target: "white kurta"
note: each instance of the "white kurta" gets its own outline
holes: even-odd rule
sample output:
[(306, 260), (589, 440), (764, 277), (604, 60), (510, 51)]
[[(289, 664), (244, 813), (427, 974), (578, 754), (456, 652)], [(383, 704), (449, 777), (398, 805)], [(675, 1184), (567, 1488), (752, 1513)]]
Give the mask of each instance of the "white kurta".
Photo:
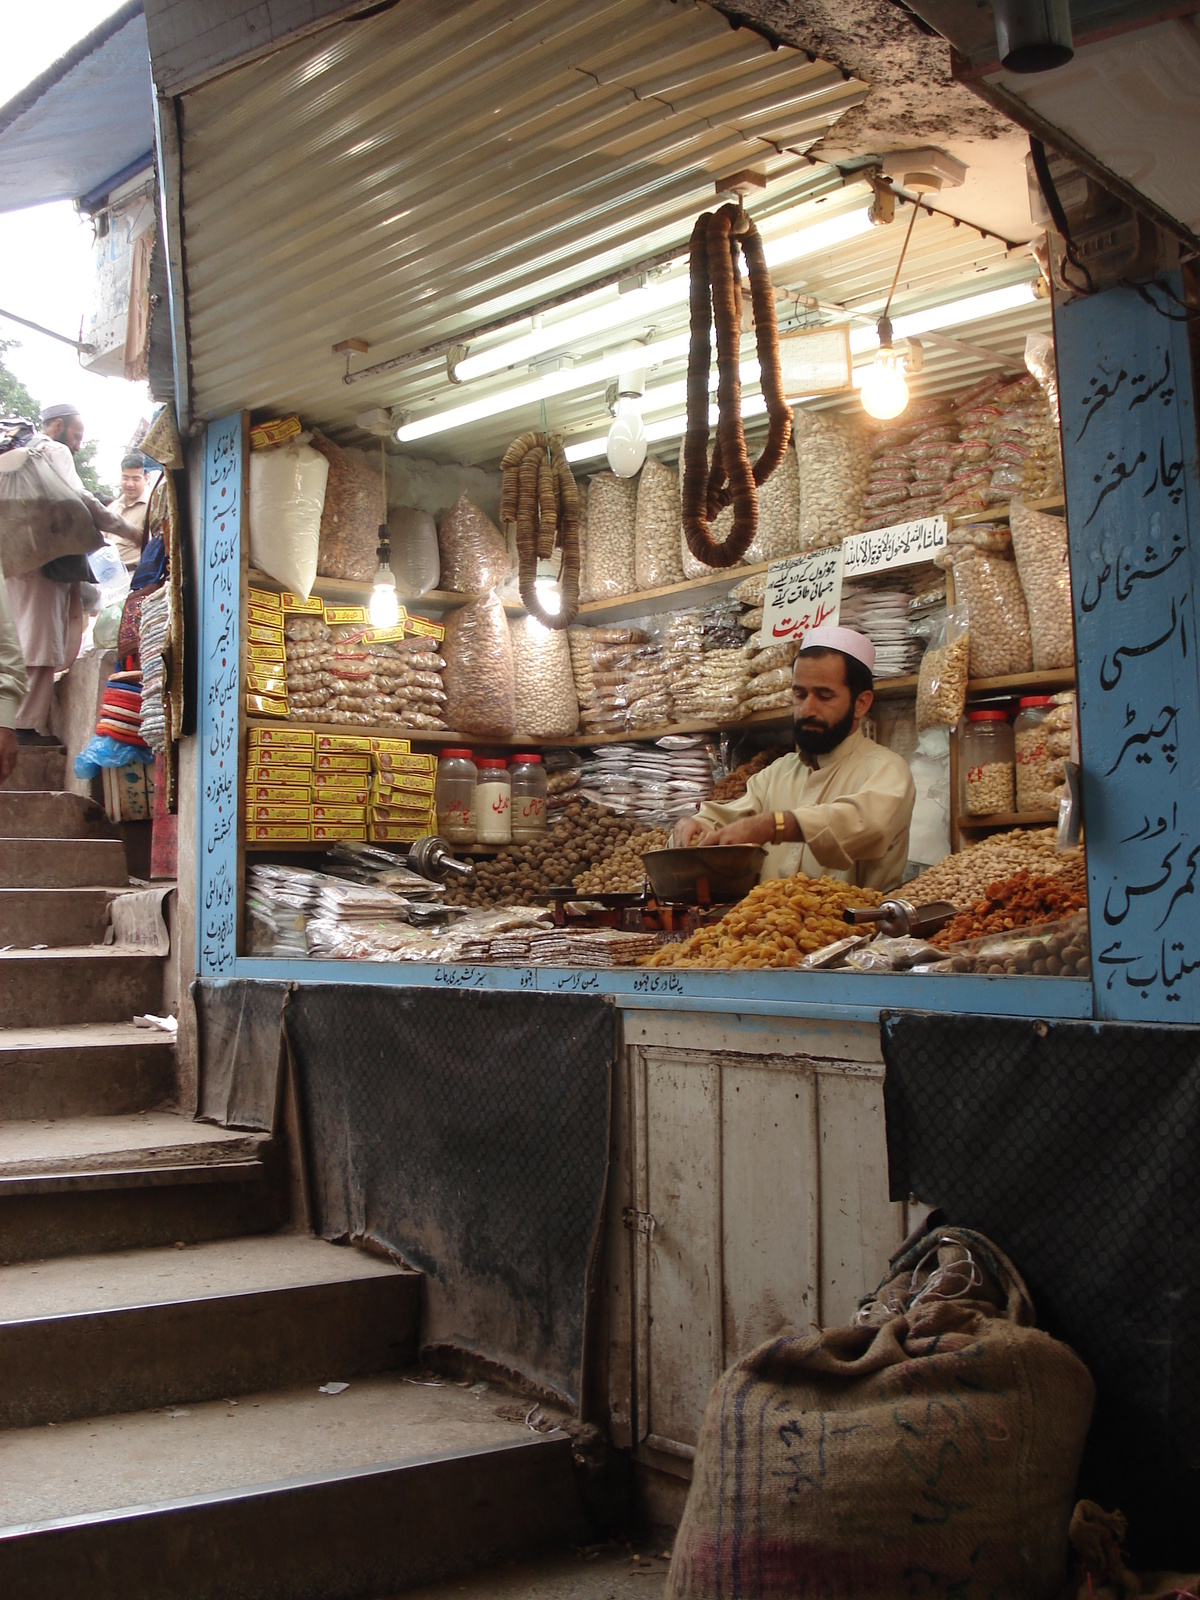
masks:
[[(83, 617), (79, 585), (57, 583), (35, 571), (6, 579), (9, 599), (27, 669), (44, 668), (60, 671), (71, 665), (78, 653), (82, 637)], [(39, 435), (36, 439), (44, 458), (69, 487), (81, 494), (86, 493), (75, 469), (72, 453), (66, 445)]]
[(804, 842), (767, 846), (762, 880), (802, 874), (815, 877), (824, 875), (882, 891), (894, 890), (901, 882), (908, 854), (908, 834), (915, 798), (915, 786), (905, 760), (855, 731), (830, 753), (812, 759), (789, 753), (750, 778), (745, 796), (724, 804), (705, 802), (698, 810), (700, 818), (720, 827), (743, 818), (778, 811), (790, 812), (796, 817)]

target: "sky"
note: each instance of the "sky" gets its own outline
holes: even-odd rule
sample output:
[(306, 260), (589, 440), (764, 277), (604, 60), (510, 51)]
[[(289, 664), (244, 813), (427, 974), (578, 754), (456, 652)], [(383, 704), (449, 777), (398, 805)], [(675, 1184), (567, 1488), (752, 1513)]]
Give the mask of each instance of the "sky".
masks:
[[(0, 215), (0, 309), (20, 315), (76, 339), (91, 291), (92, 222), (77, 215), (68, 201)], [(9, 350), (5, 361), (44, 406), (65, 402), (78, 406), (86, 424), (86, 437), (98, 441), (97, 468), (102, 481), (117, 485), (121, 455), (140, 418), (149, 418), (154, 408), (145, 385), (95, 376), (82, 369), (73, 350), (0, 317), (0, 340), (18, 339), (21, 347)], [(4, 6), (4, 50), (0, 54), (0, 107), (120, 6), (120, 0), (56, 0), (52, 8)]]

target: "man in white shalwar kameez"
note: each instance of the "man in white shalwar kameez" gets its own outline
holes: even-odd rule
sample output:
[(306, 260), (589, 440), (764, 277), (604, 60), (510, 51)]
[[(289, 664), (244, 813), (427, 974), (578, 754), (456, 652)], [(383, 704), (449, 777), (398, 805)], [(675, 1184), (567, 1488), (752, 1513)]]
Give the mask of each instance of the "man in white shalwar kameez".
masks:
[[(71, 666), (79, 652), (85, 622), (79, 583), (57, 583), (38, 570), (6, 579), (9, 602), (21, 644), (29, 687), (16, 712), (17, 741), (33, 744), (46, 729), (56, 675)], [(73, 458), (83, 444), (84, 422), (74, 405), (55, 405), (44, 411), (41, 430), (31, 443), (65, 483), (85, 500), (97, 526), (103, 530), (137, 536), (120, 517), (108, 511), (87, 491), (76, 470)]]

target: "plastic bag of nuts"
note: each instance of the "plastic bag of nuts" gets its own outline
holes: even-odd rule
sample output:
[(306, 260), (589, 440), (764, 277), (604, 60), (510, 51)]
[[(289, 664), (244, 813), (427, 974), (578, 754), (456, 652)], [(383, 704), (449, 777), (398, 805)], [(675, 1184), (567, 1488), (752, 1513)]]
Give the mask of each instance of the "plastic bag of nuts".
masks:
[(446, 664), (442, 678), (446, 697), (444, 712), (446, 725), (464, 733), (504, 739), (514, 731), (515, 697), (513, 652), (509, 624), (502, 604), (494, 590), (447, 614), (443, 654)]
[(570, 650), (566, 631), (546, 629), (534, 616), (525, 615), (511, 625), (514, 678), (514, 725), (517, 732), (545, 738), (568, 737), (578, 729), (579, 709), (572, 670)]
[(1089, 939), (1086, 914), (1080, 914), (1029, 928), (1018, 929), (952, 945), (949, 950), (951, 970), (1000, 976), (1019, 975), (1089, 977), (1091, 972)]
[(947, 612), (936, 641), (927, 648), (920, 663), (916, 702), (916, 724), (918, 733), (937, 726), (953, 727), (962, 718), (965, 708), (970, 662), (970, 631), (965, 607), (956, 607)]
[[(799, 549), (806, 551), (836, 544), (862, 528), (862, 503), (869, 470), (870, 437), (863, 425), (852, 419), (798, 407), (795, 413), (793, 447), (798, 458), (799, 518)], [(901, 514), (892, 518), (893, 522), (903, 520)]]
[(440, 583), (445, 590), (475, 595), (481, 594), (502, 584), (513, 565), (505, 537), (487, 515), (464, 494), (437, 521), (440, 558)]
[(379, 466), (358, 450), (344, 450), (317, 430), (312, 431), (312, 445), (330, 464), (321, 517), (317, 569), (318, 575), (356, 581), (370, 581), (377, 567), (378, 527), (384, 519), (383, 491)]
[(637, 588), (644, 589), (670, 584), (683, 579), (681, 553), (681, 495), (678, 472), (649, 455), (637, 479), (635, 527), (635, 565)]
[(595, 599), (607, 599), (633, 592), (637, 587), (635, 556), (635, 536), (638, 489), (637, 480), (617, 477), (613, 472), (599, 472), (590, 479), (588, 488), (587, 573), (587, 590)]
[(974, 545), (959, 545), (939, 553), (936, 564), (952, 567), (957, 595), (964, 601), (970, 617), (970, 677), (981, 678), (1027, 673), (1033, 669), (1033, 654), (1028, 612), (1015, 561), (998, 554), (985, 552)]
[(1066, 519), (1033, 510), (1017, 499), (1010, 506), (1012, 545), (1029, 616), (1032, 638), (1033, 668), (1041, 670), (1069, 667), (1074, 665), (1074, 637)]

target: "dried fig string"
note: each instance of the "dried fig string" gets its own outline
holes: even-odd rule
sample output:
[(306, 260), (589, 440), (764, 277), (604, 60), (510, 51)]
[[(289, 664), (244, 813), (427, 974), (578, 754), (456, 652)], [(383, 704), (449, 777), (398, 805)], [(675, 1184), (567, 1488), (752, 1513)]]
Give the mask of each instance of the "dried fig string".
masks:
[[(791, 438), (792, 418), (783, 393), (773, 292), (758, 230), (739, 207), (728, 205), (697, 218), (690, 246), (690, 342), (687, 387), (687, 428), (683, 452), (682, 527), (691, 555), (714, 569), (731, 566), (742, 558), (757, 532), (757, 490), (781, 461)], [(742, 425), (740, 373), (741, 295), (737, 256), (740, 248), (745, 257), (754, 312), (761, 381), (769, 422), (768, 439), (756, 463), (750, 464)], [(711, 468), (708, 462), (711, 331), (715, 321), (718, 368), (718, 423)], [(724, 543), (714, 539), (710, 526), (721, 509), (733, 504), (733, 529)]]
[[(528, 612), (549, 629), (565, 629), (576, 619), (579, 601), (579, 492), (557, 436), (531, 431), (519, 436), (509, 447), (502, 460), (501, 519), (516, 524), (520, 594)], [(560, 574), (561, 606), (557, 614), (546, 611), (536, 590), (537, 560), (549, 558), (559, 546), (563, 554)]]

